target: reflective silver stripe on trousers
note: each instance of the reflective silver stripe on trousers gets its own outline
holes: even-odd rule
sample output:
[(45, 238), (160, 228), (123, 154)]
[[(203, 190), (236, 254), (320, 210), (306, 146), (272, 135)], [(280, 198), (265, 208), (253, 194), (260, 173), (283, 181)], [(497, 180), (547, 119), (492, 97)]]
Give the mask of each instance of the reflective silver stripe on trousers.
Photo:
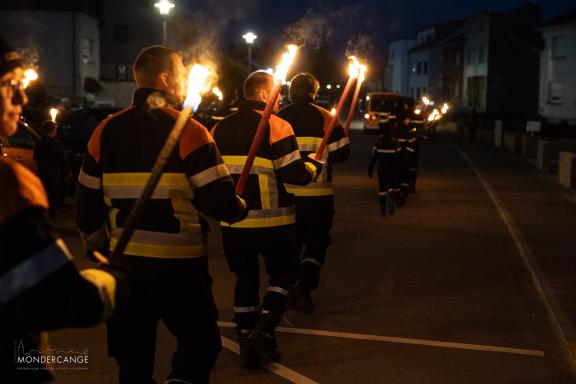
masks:
[(62, 239), (58, 239), (48, 246), (15, 267), (0, 277), (0, 303), (5, 303), (27, 290), (36, 285), (63, 266), (70, 262), (72, 257)]
[(335, 151), (349, 144), (350, 143), (348, 137), (344, 137), (337, 141), (329, 144), (327, 146), (328, 151), (331, 152)]
[(376, 152), (381, 153), (396, 153), (396, 150), (389, 150), (377, 149)]
[(286, 166), (292, 163), (301, 159), (300, 150), (296, 150), (278, 159), (272, 161), (276, 169), (278, 169)]
[(198, 188), (202, 187), (206, 185), (223, 177), (230, 175), (229, 171), (225, 164), (219, 164), (189, 177), (191, 183), (193, 187)]
[(281, 287), (273, 286), (267, 288), (267, 292), (273, 292), (281, 294), (285, 296), (289, 296), (289, 291)]
[(302, 263), (310, 263), (314, 264), (320, 268), (322, 267), (322, 264), (318, 261), (314, 259), (310, 258), (306, 258), (302, 260)]
[(247, 307), (234, 307), (234, 312), (237, 313), (243, 313), (258, 312), (260, 308), (258, 307), (260, 306), (249, 306)]
[(387, 192), (379, 192), (379, 196), (386, 196), (387, 194)]
[(89, 175), (82, 170), (84, 169), (81, 169), (78, 178), (78, 182), (82, 185), (90, 189), (94, 189), (97, 190), (101, 189), (102, 185), (102, 180), (101, 178)]

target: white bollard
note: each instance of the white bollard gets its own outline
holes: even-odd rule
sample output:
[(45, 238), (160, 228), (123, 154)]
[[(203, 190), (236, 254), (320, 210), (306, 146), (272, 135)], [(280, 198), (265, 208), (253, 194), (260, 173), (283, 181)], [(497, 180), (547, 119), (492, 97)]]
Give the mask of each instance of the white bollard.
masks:
[(576, 186), (576, 154), (569, 152), (560, 152), (558, 173), (559, 181), (564, 187), (572, 188)]

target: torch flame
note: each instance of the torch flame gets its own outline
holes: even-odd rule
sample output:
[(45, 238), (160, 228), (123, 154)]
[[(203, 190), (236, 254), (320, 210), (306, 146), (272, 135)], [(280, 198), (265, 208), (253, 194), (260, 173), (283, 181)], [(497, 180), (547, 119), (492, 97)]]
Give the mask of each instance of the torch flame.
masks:
[(331, 116), (335, 116), (336, 114), (336, 108), (332, 108), (330, 111)]
[(441, 109), (442, 114), (446, 114), (446, 113), (450, 107), (451, 106), (447, 103), (444, 103)]
[(212, 93), (214, 93), (218, 98), (218, 100), (222, 101), (223, 99), (223, 94), (221, 90), (216, 86), (214, 88), (213, 86)]
[(348, 68), (348, 72), (350, 77), (358, 77), (359, 75), (360, 68), (360, 64), (358, 60), (355, 56), (349, 56), (349, 60), (351, 61)]
[(424, 103), (426, 106), (431, 105), (431, 101), (428, 97), (424, 96), (422, 98), (423, 105)]
[(274, 82), (279, 82), (284, 83), (289, 69), (293, 62), (298, 49), (297, 45), (288, 45), (286, 52), (282, 54), (281, 62), (277, 65), (276, 70), (274, 74)]
[(183, 105), (184, 105), (184, 108), (191, 108), (194, 113), (197, 110), (202, 100), (202, 94), (206, 87), (206, 82), (210, 74), (209, 68), (198, 64), (194, 64), (189, 72), (188, 79), (188, 86), (187, 95)]
[(50, 109), (49, 113), (51, 117), (51, 121), (55, 123), (56, 123), (56, 118), (59, 112), (59, 110), (55, 108), (50, 108)]
[(34, 69), (30, 68), (24, 72), (23, 87), (26, 88), (27, 88), (30, 83), (31, 82), (37, 80), (39, 76), (38, 75), (38, 74)]
[(358, 81), (361, 83), (365, 80), (365, 74), (367, 70), (367, 66), (363, 64), (360, 64), (359, 67)]

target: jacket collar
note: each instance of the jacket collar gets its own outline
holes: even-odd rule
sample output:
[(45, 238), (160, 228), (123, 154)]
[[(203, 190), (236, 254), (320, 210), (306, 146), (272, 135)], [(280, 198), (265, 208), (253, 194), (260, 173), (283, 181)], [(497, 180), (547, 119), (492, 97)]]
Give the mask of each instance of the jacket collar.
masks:
[(259, 110), (263, 111), (266, 107), (266, 103), (260, 101), (250, 100), (244, 100), (240, 102), (239, 108), (242, 110), (252, 109), (253, 110)]
[(132, 105), (139, 107), (145, 106), (148, 104), (148, 100), (151, 95), (159, 96), (160, 100), (164, 100), (166, 105), (177, 109), (181, 109), (181, 106), (178, 102), (174, 96), (164, 91), (152, 88), (146, 88), (142, 87), (135, 90), (133, 94)]

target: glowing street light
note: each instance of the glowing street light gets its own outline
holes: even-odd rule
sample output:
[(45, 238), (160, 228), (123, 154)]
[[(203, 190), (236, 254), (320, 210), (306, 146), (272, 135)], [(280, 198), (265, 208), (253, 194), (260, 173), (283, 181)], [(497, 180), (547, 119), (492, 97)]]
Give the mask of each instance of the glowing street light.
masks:
[(166, 18), (169, 14), (171, 10), (171, 9), (175, 7), (175, 4), (174, 4), (168, 0), (161, 0), (154, 4), (154, 6), (159, 9), (160, 14), (165, 17), (163, 17), (163, 45), (167, 45), (167, 33)]
[(252, 65), (251, 60), (252, 62), (251, 55), (251, 48), (254, 42), (258, 36), (251, 32), (247, 32), (242, 36), (246, 42), (248, 46), (248, 68), (250, 72), (251, 70)]

